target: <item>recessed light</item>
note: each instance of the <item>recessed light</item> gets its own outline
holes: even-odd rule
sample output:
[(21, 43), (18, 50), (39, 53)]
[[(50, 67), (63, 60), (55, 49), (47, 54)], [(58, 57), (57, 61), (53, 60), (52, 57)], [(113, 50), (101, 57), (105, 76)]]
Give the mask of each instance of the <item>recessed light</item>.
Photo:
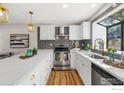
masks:
[(91, 4), (92, 9), (93, 8), (96, 7), (96, 4)]
[(62, 4), (63, 8), (67, 8), (68, 6), (68, 4), (63, 4), (63, 6)]

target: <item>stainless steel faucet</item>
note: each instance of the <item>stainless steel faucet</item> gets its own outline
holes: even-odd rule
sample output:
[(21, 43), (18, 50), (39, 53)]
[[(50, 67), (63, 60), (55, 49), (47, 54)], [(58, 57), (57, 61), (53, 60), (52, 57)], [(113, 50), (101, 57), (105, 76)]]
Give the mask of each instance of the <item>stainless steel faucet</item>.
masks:
[(101, 47), (102, 51), (102, 56), (104, 53), (104, 40), (100, 38), (97, 38), (94, 43), (94, 50), (96, 50), (96, 43), (98, 40), (102, 42), (102, 49)]
[(124, 63), (124, 54), (122, 50), (121, 53), (121, 63)]

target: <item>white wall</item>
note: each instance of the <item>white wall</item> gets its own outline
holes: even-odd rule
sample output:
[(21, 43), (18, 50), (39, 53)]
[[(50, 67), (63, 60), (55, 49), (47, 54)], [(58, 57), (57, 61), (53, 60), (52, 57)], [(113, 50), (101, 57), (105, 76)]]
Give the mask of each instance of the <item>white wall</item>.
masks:
[(36, 47), (37, 49), (37, 32), (35, 27), (35, 31), (33, 32), (28, 32), (27, 29), (27, 25), (18, 25), (12, 24), (14, 25), (3, 24), (5, 25), (0, 25), (0, 52), (3, 51), (12, 51), (16, 53), (24, 52), (26, 49), (27, 48), (23, 48), (19, 49), (21, 48), (18, 49), (10, 48), (10, 34), (29, 34), (29, 45), (31, 48)]
[(104, 41), (104, 49), (106, 49), (106, 39), (107, 41), (106, 34), (106, 27), (104, 27), (94, 22), (92, 25), (92, 29), (93, 27), (92, 32), (92, 40), (93, 44), (92, 47), (94, 47), (94, 41), (98, 38), (105, 40)]
[(90, 21), (93, 21), (96, 17), (100, 15), (113, 5), (112, 3), (105, 3), (102, 8), (95, 13), (90, 19)]

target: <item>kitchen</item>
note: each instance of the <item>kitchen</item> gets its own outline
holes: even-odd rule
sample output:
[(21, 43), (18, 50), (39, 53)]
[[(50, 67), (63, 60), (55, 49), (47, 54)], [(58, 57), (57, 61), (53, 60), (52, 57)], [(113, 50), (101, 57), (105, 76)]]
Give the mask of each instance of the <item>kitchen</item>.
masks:
[[(21, 3), (23, 4), (15, 3), (3, 3), (1, 7), (3, 12), (5, 7), (7, 8), (9, 21), (8, 23), (3, 21), (2, 17), (0, 18), (1, 22), (0, 27), (0, 73), (0, 85), (124, 85), (124, 65), (123, 50), (124, 46), (123, 29), (124, 4), (116, 3), (103, 3), (93, 4), (89, 3), (85, 4), (60, 4), (33, 3)], [(23, 14), (23, 16), (20, 15)]]

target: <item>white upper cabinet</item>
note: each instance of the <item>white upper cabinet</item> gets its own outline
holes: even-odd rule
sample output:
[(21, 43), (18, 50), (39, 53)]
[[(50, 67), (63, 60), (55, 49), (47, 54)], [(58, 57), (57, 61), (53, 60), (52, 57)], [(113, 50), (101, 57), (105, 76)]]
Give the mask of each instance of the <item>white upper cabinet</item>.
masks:
[(91, 35), (90, 31), (91, 31), (90, 27), (91, 23), (89, 22), (82, 22), (80, 25), (80, 37), (81, 41), (83, 39), (90, 39), (90, 33)]
[(78, 25), (70, 25), (69, 28), (69, 39), (72, 40), (80, 40), (80, 26)]
[[(79, 25), (70, 25), (69, 28), (69, 40), (77, 40), (90, 39), (90, 22), (83, 22)], [(53, 25), (41, 25), (40, 28), (40, 40), (55, 40), (55, 27), (57, 26)]]
[(40, 40), (55, 40), (55, 26), (53, 25), (41, 25), (40, 28)]
[(90, 26), (90, 22), (83, 22), (79, 25), (70, 25), (69, 28), (69, 39), (72, 40), (77, 40), (90, 39), (90, 29), (91, 31)]

